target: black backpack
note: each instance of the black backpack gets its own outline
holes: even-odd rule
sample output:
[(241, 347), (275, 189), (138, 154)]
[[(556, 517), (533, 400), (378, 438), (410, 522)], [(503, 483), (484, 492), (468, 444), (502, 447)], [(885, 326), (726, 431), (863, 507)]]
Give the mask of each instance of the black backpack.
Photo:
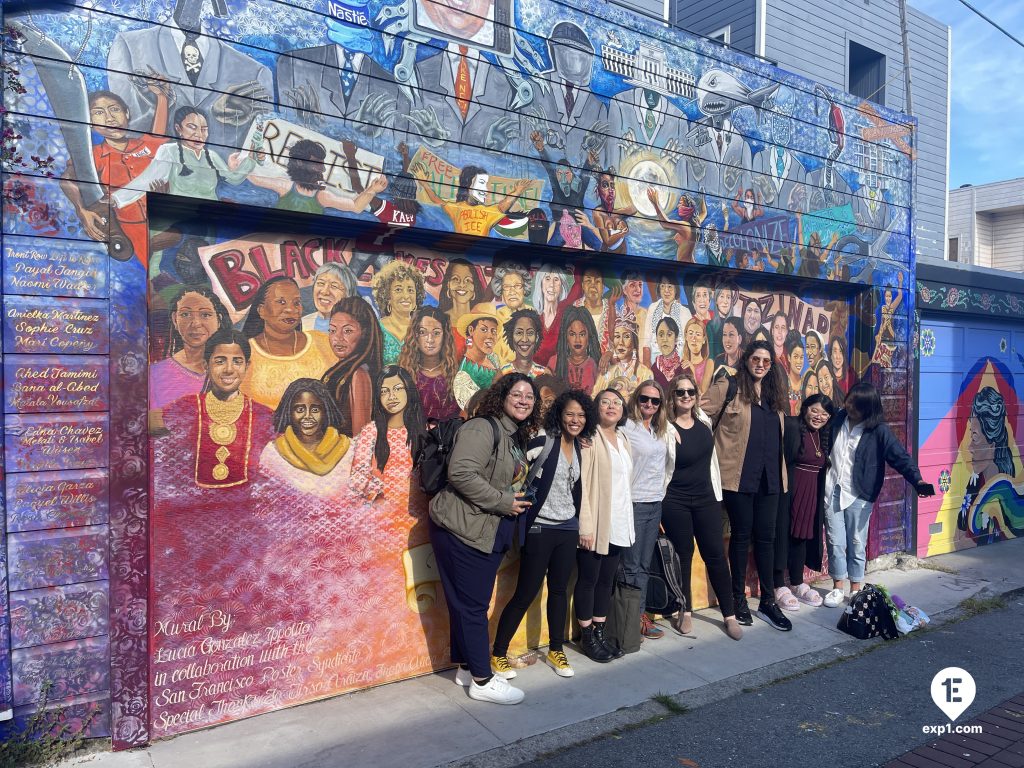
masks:
[(648, 612), (669, 616), (678, 612), (687, 610), (687, 604), (682, 585), (682, 570), (680, 561), (674, 546), (664, 533), (659, 533), (655, 549), (649, 567), (646, 600), (646, 608)]
[(896, 639), (899, 634), (892, 612), (892, 608), (886, 595), (873, 584), (865, 584), (857, 593), (851, 596), (849, 604), (845, 609), (837, 624), (837, 629), (860, 639), (867, 639), (880, 636), (887, 640)]
[[(467, 422), (458, 416), (441, 422), (427, 431), (420, 441), (413, 466), (420, 470), (420, 487), (427, 495), (436, 495), (448, 484), (448, 466), (458, 430)], [(485, 417), (492, 429), (493, 435), (492, 454), (496, 451), (499, 441), (499, 429), (492, 417)]]

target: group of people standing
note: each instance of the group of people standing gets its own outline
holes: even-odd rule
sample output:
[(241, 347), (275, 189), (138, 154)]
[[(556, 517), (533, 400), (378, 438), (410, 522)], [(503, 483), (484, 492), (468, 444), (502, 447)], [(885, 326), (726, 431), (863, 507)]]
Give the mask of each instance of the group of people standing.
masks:
[[(430, 534), (450, 614), (452, 661), (459, 665), (455, 679), (474, 699), (504, 704), (522, 702), (525, 693), (508, 682), (517, 675), (508, 657), (510, 643), (528, 608), (547, 581), (548, 663), (560, 677), (574, 675), (567, 655), (568, 586), (575, 567), (577, 577), (572, 599), (580, 653), (601, 664), (623, 656), (623, 651), (605, 632), (616, 578), (644, 593), (659, 528), (673, 542), (680, 561), (686, 605), (670, 622), (681, 635), (692, 632), (691, 566), (695, 543), (706, 566), (728, 637), (738, 641), (753, 622), (746, 595), (746, 561), (753, 545), (760, 597), (757, 615), (779, 631), (793, 629), (786, 613), (804, 605), (838, 607), (843, 603), (847, 578), (853, 594), (863, 582), (869, 519), (889, 464), (924, 496), (934, 492), (885, 423), (878, 391), (866, 381), (853, 386), (839, 409), (821, 392), (802, 400), (798, 416), (789, 416), (785, 381), (770, 340), (757, 340), (746, 346), (732, 376), (721, 376), (701, 396), (699, 383), (690, 369), (676, 375), (666, 388), (652, 377), (640, 383), (627, 398), (615, 388), (564, 391), (545, 407), (538, 381), (517, 370), (499, 378), (483, 395), (456, 437), (448, 469), (448, 485), (430, 501)], [(521, 552), (517, 590), (501, 611), (493, 644), (488, 635), (488, 608), (501, 559), (517, 542)], [(833, 588), (823, 597), (803, 581), (804, 567), (822, 570), (822, 527), (826, 534)], [(651, 640), (665, 632), (644, 612), (640, 631)], [(723, 503), (729, 520), (728, 553), (721, 510)]]

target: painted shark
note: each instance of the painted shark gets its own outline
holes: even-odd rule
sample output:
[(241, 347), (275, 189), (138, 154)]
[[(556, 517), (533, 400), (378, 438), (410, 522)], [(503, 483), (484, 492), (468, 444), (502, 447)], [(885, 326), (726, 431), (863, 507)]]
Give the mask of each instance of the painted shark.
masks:
[(706, 72), (700, 79), (697, 85), (698, 101), (698, 108), (716, 127), (720, 127), (724, 118), (729, 117), (738, 108), (747, 105), (752, 106), (756, 110), (762, 109), (765, 102), (779, 90), (780, 84), (772, 83), (762, 88), (754, 90), (744, 84), (731, 74), (719, 69), (713, 69)]

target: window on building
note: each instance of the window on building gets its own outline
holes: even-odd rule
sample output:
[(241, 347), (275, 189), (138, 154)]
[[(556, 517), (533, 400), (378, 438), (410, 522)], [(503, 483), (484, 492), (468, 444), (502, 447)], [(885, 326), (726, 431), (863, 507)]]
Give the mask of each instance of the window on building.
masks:
[(958, 236), (948, 239), (948, 250), (947, 257), (950, 262), (959, 262), (959, 257), (958, 250), (959, 240)]
[(708, 35), (709, 39), (716, 41), (728, 47), (731, 43), (731, 25), (727, 25), (724, 27), (715, 31)]
[(848, 74), (848, 89), (850, 93), (884, 106), (885, 102), (886, 59), (884, 55), (862, 45), (851, 41), (849, 45)]

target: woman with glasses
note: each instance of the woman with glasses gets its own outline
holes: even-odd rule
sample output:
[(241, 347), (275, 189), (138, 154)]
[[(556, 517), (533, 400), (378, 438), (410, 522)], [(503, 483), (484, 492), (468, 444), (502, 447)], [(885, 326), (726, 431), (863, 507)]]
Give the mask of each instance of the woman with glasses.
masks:
[(752, 535), (755, 546), (754, 553), (760, 584), (758, 616), (780, 631), (791, 631), (792, 625), (775, 602), (773, 594), (774, 542), (779, 496), (787, 490), (783, 450), (784, 416), (787, 411), (785, 384), (775, 368), (774, 352), (771, 343), (756, 341), (749, 345), (740, 359), (735, 379), (735, 395), (727, 402), (730, 384), (725, 378), (715, 382), (701, 401), (701, 408), (713, 419), (718, 419), (715, 434), (715, 445), (720, 464), (724, 500), (730, 521), (731, 533), (729, 551), (734, 602), (738, 621), (745, 625), (753, 624), (745, 596), (745, 572)]
[[(457, 432), (448, 467), (448, 485), (430, 501), (430, 537), (450, 616), (451, 661), (459, 665), (455, 682), (468, 688), (470, 698), (501, 704), (516, 704), (523, 700), (524, 693), (506, 681), (515, 675), (514, 670), (492, 671), (488, 632), (488, 611), (498, 569), (513, 541), (521, 514), (530, 510), (531, 502), (522, 492), (528, 472), (525, 447), (540, 425), (539, 393), (531, 378), (514, 372), (499, 379), (483, 393), (474, 415)], [(499, 438), (494, 448), (495, 429)]]
[(613, 585), (622, 549), (632, 546), (635, 540), (631, 492), (632, 461), (629, 442), (622, 430), (627, 420), (625, 398), (616, 390), (606, 389), (597, 393), (598, 425), (593, 441), (581, 450), (582, 486), (579, 540), (577, 559), (578, 576), (573, 598), (576, 618), (581, 628), (580, 648), (587, 657), (602, 664), (622, 655), (622, 651), (611, 647), (604, 636), (605, 622), (611, 601)]
[(662, 507), (662, 525), (679, 555), (686, 606), (673, 625), (680, 634), (691, 634), (692, 628), (691, 568), (695, 540), (708, 571), (724, 620), (726, 633), (734, 640), (742, 639), (742, 630), (735, 614), (729, 567), (724, 550), (723, 528), (720, 508), (722, 496), (721, 480), (711, 421), (700, 409), (698, 385), (691, 371), (684, 371), (671, 384), (668, 411), (671, 422), (672, 459)]
[(512, 669), (507, 658), (509, 645), (527, 611), (547, 579), (546, 615), (550, 638), (547, 660), (559, 677), (572, 677), (574, 672), (564, 653), (565, 633), (568, 606), (567, 587), (575, 563), (579, 534), (579, 515), (581, 503), (581, 439), (590, 440), (597, 428), (597, 410), (590, 396), (580, 391), (569, 390), (560, 395), (545, 415), (544, 432), (530, 441), (526, 458), (532, 462), (542, 462), (541, 467), (531, 466), (532, 487), (536, 496), (528, 514), (525, 539), (521, 552), (516, 592), (501, 613), (492, 650), (492, 668), (507, 676)]
[[(640, 590), (641, 601), (646, 595), (649, 566), (657, 540), (662, 511), (669, 444), (666, 440), (668, 434), (664, 390), (655, 380), (648, 380), (641, 383), (629, 398), (627, 410), (628, 419), (622, 430), (629, 440), (632, 463), (631, 488), (635, 543), (622, 552), (622, 562), (625, 575), (625, 583)], [(644, 637), (651, 639), (661, 638), (665, 632), (644, 612), (641, 617), (641, 631)]]

